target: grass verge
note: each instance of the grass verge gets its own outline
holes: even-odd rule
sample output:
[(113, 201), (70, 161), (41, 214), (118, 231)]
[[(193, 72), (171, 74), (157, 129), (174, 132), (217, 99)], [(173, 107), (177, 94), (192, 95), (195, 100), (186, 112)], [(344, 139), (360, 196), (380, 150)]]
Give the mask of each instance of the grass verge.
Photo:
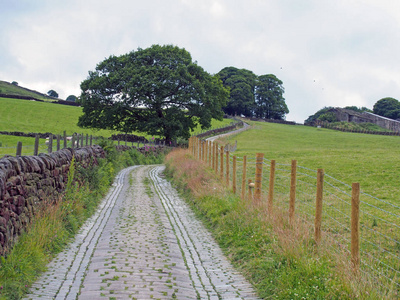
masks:
[(329, 251), (333, 245), (332, 239), (326, 238), (316, 247), (310, 226), (300, 220), (296, 220), (294, 224), (290, 224), (286, 213), (276, 209), (272, 218), (266, 214), (266, 204), (255, 206), (247, 201), (243, 201), (238, 197), (226, 190), (212, 170), (200, 161), (195, 161), (187, 150), (176, 150), (166, 156), (166, 174), (183, 193), (183, 195), (199, 217), (202, 219), (234, 266), (239, 269), (254, 286), (259, 296), (264, 299), (378, 299), (391, 298), (391, 294), (383, 295), (376, 291), (373, 283), (361, 275), (355, 276), (349, 267), (349, 260), (345, 252)]
[[(34, 219), (26, 232), (22, 234), (10, 253), (5, 257), (0, 257), (0, 299), (21, 299), (38, 277), (45, 269), (49, 261), (58, 253), (63, 250), (68, 243), (74, 236), (87, 218), (92, 215), (112, 183), (117, 172), (124, 167), (141, 164), (157, 164), (162, 162), (163, 154), (157, 157), (151, 154), (146, 156), (135, 150), (119, 153), (111, 146), (110, 142), (104, 141), (103, 148), (108, 148), (107, 159), (99, 159), (99, 165), (88, 168), (84, 168), (77, 164), (73, 163), (70, 169), (67, 187), (64, 194), (57, 199), (56, 204), (45, 204), (37, 212)], [(54, 203), (54, 199), (49, 199), (49, 202)]]

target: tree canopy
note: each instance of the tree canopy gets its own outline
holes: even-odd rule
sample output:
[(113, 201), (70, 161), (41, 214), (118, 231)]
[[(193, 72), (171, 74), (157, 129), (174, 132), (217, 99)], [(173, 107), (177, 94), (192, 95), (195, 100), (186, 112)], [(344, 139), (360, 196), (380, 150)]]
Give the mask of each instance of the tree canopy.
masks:
[(386, 98), (381, 99), (375, 103), (373, 108), (373, 112), (378, 115), (393, 119), (399, 119), (400, 117), (400, 102), (396, 99), (390, 97), (386, 97)]
[(59, 96), (57, 92), (53, 90), (50, 90), (47, 92), (48, 96), (56, 98), (58, 98), (58, 96)]
[(210, 75), (193, 61), (189, 52), (183, 49), (170, 45), (154, 45), (146, 49), (141, 49), (119, 56), (111, 56), (98, 64), (95, 71), (90, 71), (88, 78), (81, 83), (81, 95), (80, 99), (84, 114), (79, 119), (78, 125), (82, 127), (117, 130), (125, 132), (135, 131), (163, 137), (168, 142), (179, 137), (189, 137), (191, 129), (200, 124), (202, 128), (209, 128), (211, 124), (211, 118), (222, 119), (223, 114), (222, 109), (226, 104), (229, 93), (223, 86), (219, 77)]
[(229, 88), (230, 92), (230, 97), (227, 105), (224, 109), (224, 112), (231, 115), (243, 115), (247, 117), (256, 116), (260, 118), (273, 119), (283, 119), (289, 111), (283, 97), (284, 90), (282, 81), (272, 74), (257, 76), (252, 71), (244, 69), (240, 69), (233, 67), (226, 67), (218, 73), (225, 87)]
[(276, 76), (272, 74), (265, 75), (259, 76), (257, 82), (256, 87), (255, 100), (256, 104), (255, 111), (255, 115), (260, 118), (269, 119), (277, 119), (282, 120), (289, 111), (284, 99), (283, 94), (284, 93), (283, 82), (276, 77)]
[(226, 107), (224, 108), (224, 112), (230, 115), (243, 115), (249, 117), (253, 115), (253, 111), (255, 103), (255, 95), (254, 95), (257, 76), (251, 71), (244, 69), (240, 69), (233, 67), (226, 67), (218, 73), (225, 87), (229, 88), (230, 92), (230, 97)]
[(334, 108), (332, 107), (328, 106), (330, 107), (325, 107), (319, 110), (314, 114), (310, 116), (305, 120), (304, 124), (312, 124), (312, 123), (317, 121), (317, 120), (321, 121), (336, 122), (337, 120), (336, 115), (330, 112), (329, 111)]
[(73, 95), (69, 95), (66, 99), (66, 101), (75, 102), (77, 101), (77, 97)]

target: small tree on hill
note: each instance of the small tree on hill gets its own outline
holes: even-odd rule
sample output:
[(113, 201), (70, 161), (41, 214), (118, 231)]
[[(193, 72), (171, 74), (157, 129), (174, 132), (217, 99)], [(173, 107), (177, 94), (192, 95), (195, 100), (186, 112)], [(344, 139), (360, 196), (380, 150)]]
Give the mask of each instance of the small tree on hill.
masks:
[(73, 95), (69, 95), (66, 99), (66, 101), (75, 102), (76, 102), (77, 98), (77, 97)]
[(230, 96), (227, 105), (224, 109), (224, 112), (231, 115), (243, 115), (249, 117), (253, 115), (254, 106), (255, 104), (255, 87), (257, 76), (253, 72), (246, 69), (240, 69), (233, 67), (227, 67), (222, 69), (218, 74), (222, 81), (224, 86), (230, 90)]
[(393, 119), (397, 119), (400, 118), (400, 102), (396, 99), (390, 97), (386, 97), (376, 102), (373, 108), (373, 112), (378, 115)]
[(57, 92), (53, 90), (50, 90), (47, 92), (48, 96), (56, 98), (58, 98), (58, 96), (59, 96)]
[(283, 96), (284, 90), (282, 81), (272, 74), (265, 75), (259, 76), (257, 81), (256, 88), (255, 98), (256, 102), (255, 111), (255, 115), (260, 118), (281, 120), (285, 118), (285, 115), (289, 113), (289, 110), (286, 104)]

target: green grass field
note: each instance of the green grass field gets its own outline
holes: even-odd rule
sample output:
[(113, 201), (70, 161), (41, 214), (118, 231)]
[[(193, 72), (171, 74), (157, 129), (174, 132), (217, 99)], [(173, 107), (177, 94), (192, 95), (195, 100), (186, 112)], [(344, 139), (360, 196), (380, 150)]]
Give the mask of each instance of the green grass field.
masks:
[(373, 194), (378, 198), (388, 200), (394, 203), (399, 203), (398, 191), (400, 184), (398, 173), (398, 166), (400, 166), (400, 157), (399, 153), (400, 137), (394, 136), (385, 136), (349, 133), (304, 126), (295, 126), (258, 122), (250, 122), (253, 128), (238, 135), (229, 137), (228, 142), (232, 143), (237, 140), (238, 144), (237, 150), (234, 154), (240, 157), (244, 155), (253, 156), (257, 153), (264, 153), (266, 159), (272, 159), (281, 164), (290, 164), (293, 159), (298, 160), (298, 165), (315, 170), (319, 168), (324, 169), (325, 173), (350, 185), (354, 182), (360, 182), (363, 191)]
[[(96, 136), (110, 137), (113, 134), (119, 133), (108, 130), (99, 130), (83, 129), (77, 126), (78, 119), (82, 112), (82, 107), (69, 106), (51, 103), (4, 98), (0, 98), (0, 131), (12, 131), (40, 133), (50, 132), (54, 134), (62, 134), (65, 130), (68, 136), (76, 132)], [(6, 154), (15, 155), (16, 146), (18, 141), (23, 142), (23, 155), (31, 155), (33, 152), (34, 138), (23, 138), (4, 135), (0, 135), (0, 157)], [(232, 120), (228, 119), (221, 120), (223, 121), (212, 120), (212, 128), (228, 125)], [(132, 133), (137, 135), (149, 137), (145, 134), (137, 133)], [(41, 139), (40, 144), (44, 145), (45, 141)], [(201, 132), (200, 128), (195, 132)]]
[(241, 182), (241, 159), (245, 154), (248, 158), (247, 178), (254, 179), (255, 161), (255, 153), (265, 153), (262, 187), (265, 202), (268, 191), (270, 164), (269, 160), (276, 160), (276, 171), (274, 204), (287, 212), (289, 206), (290, 172), (291, 160), (298, 160), (298, 169), (296, 203), (296, 212), (310, 224), (314, 223), (316, 186), (316, 170), (322, 168), (325, 174), (322, 226), (327, 238), (331, 238), (336, 244), (333, 251), (350, 250), (351, 185), (356, 182), (360, 183), (362, 193), (360, 208), (361, 261), (363, 271), (371, 271), (381, 284), (388, 287), (394, 284), (394, 291), (400, 291), (399, 271), (400, 267), (400, 216), (399, 193), (400, 181), (398, 176), (400, 161), (399, 150), (400, 136), (383, 136), (341, 132), (333, 130), (302, 126), (294, 126), (251, 121), (252, 129), (221, 141), (231, 143), (237, 142), (237, 149), (232, 155), (238, 156), (238, 182)]
[(0, 80), (0, 92), (1, 94), (12, 95), (23, 96), (32, 97), (36, 99), (47, 101), (55, 101), (55, 99), (48, 97), (44, 94), (39, 92), (23, 88), (19, 86), (14, 85), (10, 83), (3, 81)]

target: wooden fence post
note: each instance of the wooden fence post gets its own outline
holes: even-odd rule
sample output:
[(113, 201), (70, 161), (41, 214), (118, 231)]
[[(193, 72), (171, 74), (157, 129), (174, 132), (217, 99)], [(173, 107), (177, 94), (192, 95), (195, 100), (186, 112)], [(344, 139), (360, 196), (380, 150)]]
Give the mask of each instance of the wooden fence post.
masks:
[(352, 183), (352, 193), (351, 212), (352, 210), (351, 217), (351, 257), (353, 270), (356, 275), (359, 271), (360, 259), (360, 255), (359, 232), (359, 217), (360, 195), (360, 183)]
[(214, 171), (215, 169), (215, 145), (213, 142), (211, 145), (211, 167)]
[(79, 148), (80, 146), (80, 135), (78, 134), (76, 134), (76, 139), (75, 137), (76, 141), (76, 148)]
[(208, 141), (208, 164), (210, 168), (212, 165), (212, 142), (210, 141)]
[(90, 146), (92, 146), (92, 142), (93, 138), (91, 134), (90, 136)]
[(61, 136), (59, 135), (57, 135), (57, 151), (61, 150), (60, 149), (60, 142)]
[(86, 146), (88, 146), (88, 141), (89, 137), (87, 133), (86, 135)]
[(232, 181), (232, 185), (233, 193), (236, 194), (236, 183), (237, 185), (236, 180), (237, 180), (236, 169), (236, 156), (233, 156), (233, 164), (232, 169), (233, 167)]
[(273, 205), (274, 189), (275, 173), (275, 168), (276, 162), (275, 160), (271, 160), (270, 175), (269, 182), (268, 201), (267, 207), (268, 209), (268, 214), (271, 215), (272, 215)]
[(264, 154), (262, 153), (256, 153), (256, 162), (255, 185), (254, 196), (254, 200), (256, 204), (260, 204), (261, 202), (262, 181), (262, 174), (263, 162)]
[(205, 152), (205, 144), (206, 144), (204, 140), (202, 140), (201, 144), (202, 142), (202, 159), (200, 159), (204, 162), (206, 157)]
[(230, 177), (229, 179), (230, 171), (230, 160), (229, 151), (226, 151), (226, 186), (229, 187)]
[(21, 156), (22, 152), (22, 142), (19, 141), (17, 144), (16, 152), (16, 156)]
[(324, 173), (323, 169), (318, 169), (317, 176), (317, 185), (316, 202), (315, 223), (315, 234), (314, 232), (315, 237), (315, 241), (317, 244), (317, 246), (320, 242), (321, 238), (321, 233), (322, 213), (322, 207), (323, 193), (323, 189)]
[(296, 160), (292, 160), (291, 169), (291, 178), (290, 195), (289, 214), (290, 223), (294, 221), (295, 206), (296, 194), (296, 186), (297, 166), (297, 162)]
[(64, 145), (64, 149), (67, 148), (67, 138), (66, 131), (63, 132)]
[(198, 160), (202, 161), (201, 160), (202, 156), (202, 143), (201, 139), (198, 139)]
[(224, 176), (223, 171), (224, 167), (223, 164), (224, 160), (223, 162), (224, 158), (223, 160), (224, 151), (224, 147), (222, 145), (220, 148), (220, 177), (222, 182), (223, 178), (223, 174)]
[(39, 145), (39, 136), (40, 135), (36, 134), (35, 139), (34, 151), (33, 155), (36, 156), (38, 155)]
[(75, 145), (75, 134), (73, 134), (71, 140), (71, 148), (74, 149)]
[(199, 157), (199, 152), (200, 154), (199, 149), (200, 149), (199, 146), (200, 141), (199, 138), (196, 137), (196, 142), (195, 153), (196, 151), (195, 156), (198, 161)]
[(208, 164), (209, 158), (208, 154), (209, 150), (209, 141), (206, 140), (204, 141), (205, 145), (205, 158), (204, 160), (205, 164)]
[(49, 138), (48, 151), (49, 154), (52, 153), (53, 136), (53, 134), (50, 134)]
[(196, 154), (195, 153), (196, 160), (198, 160), (200, 159), (200, 139), (196, 137), (196, 150), (195, 148)]
[(202, 140), (200, 138), (199, 143), (200, 143), (199, 146), (199, 160), (202, 161), (203, 159), (203, 153), (204, 155), (203, 147), (204, 145)]
[(215, 173), (218, 174), (218, 159), (219, 155), (218, 148), (218, 144), (215, 144), (215, 156), (214, 154), (215, 158)]
[(241, 197), (243, 201), (245, 198), (245, 192), (246, 180), (246, 176), (247, 160), (247, 156), (243, 156), (243, 163), (242, 178), (241, 193)]

